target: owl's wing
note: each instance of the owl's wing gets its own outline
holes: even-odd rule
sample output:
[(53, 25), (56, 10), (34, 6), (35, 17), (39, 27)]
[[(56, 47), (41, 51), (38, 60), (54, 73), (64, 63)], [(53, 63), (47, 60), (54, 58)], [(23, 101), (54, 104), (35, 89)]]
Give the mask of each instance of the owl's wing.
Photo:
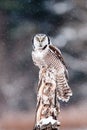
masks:
[(49, 45), (49, 47), (53, 53), (55, 53), (56, 58), (60, 59), (61, 63), (63, 64), (65, 68), (65, 73), (64, 71), (67, 81), (69, 77), (67, 67), (62, 55), (60, 50), (52, 45)]
[(51, 49), (52, 53), (55, 53), (55, 57), (59, 59), (60, 59), (61, 62), (64, 66), (64, 72), (57, 74), (57, 80), (56, 78), (57, 82), (57, 96), (59, 100), (66, 101), (66, 103), (69, 99), (71, 95), (72, 97), (72, 93), (71, 89), (68, 84), (68, 72), (67, 67), (64, 61), (62, 54), (61, 54), (60, 50), (55, 47), (51, 45), (48, 47)]
[(57, 81), (56, 82), (57, 86), (56, 90), (57, 88), (57, 98), (60, 100), (67, 102), (70, 98), (71, 95), (72, 97), (72, 91), (68, 84), (67, 80), (64, 74), (65, 73), (60, 73), (62, 74), (58, 74), (57, 77)]

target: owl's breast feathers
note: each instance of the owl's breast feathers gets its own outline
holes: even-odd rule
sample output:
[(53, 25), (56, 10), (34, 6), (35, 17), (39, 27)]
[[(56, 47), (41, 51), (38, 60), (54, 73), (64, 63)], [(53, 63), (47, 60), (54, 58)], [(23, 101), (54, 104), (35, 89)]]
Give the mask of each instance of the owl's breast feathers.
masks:
[(40, 69), (42, 65), (43, 66), (46, 67), (44, 66), (49, 67), (54, 67), (56, 69), (58, 70), (56, 71), (60, 70), (65, 72), (66, 77), (68, 77), (67, 68), (61, 53), (59, 49), (58, 49), (52, 45), (48, 45), (44, 50), (36, 50), (32, 52), (32, 57), (35, 64), (36, 65), (37, 65)]
[(45, 59), (46, 56), (48, 51), (48, 48), (44, 49), (46, 50), (34, 50), (32, 53), (32, 57), (34, 64), (40, 68), (43, 66), (46, 66)]

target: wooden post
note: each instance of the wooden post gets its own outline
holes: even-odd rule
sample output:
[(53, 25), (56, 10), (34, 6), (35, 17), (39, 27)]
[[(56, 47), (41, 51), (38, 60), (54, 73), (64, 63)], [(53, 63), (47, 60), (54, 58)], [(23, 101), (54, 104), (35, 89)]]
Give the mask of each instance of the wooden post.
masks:
[(39, 77), (39, 83), (37, 97), (37, 106), (36, 115), (35, 126), (34, 130), (58, 130), (60, 125), (60, 122), (58, 121), (58, 117), (60, 110), (59, 104), (56, 94), (56, 83), (54, 75), (54, 71), (56, 70), (49, 68), (51, 69), (47, 68), (43, 68), (40, 70)]

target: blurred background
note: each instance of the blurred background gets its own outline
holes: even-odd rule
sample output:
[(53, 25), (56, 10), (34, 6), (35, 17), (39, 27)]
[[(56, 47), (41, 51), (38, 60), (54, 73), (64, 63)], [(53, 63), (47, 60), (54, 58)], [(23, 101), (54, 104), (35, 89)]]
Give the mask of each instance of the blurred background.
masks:
[(60, 102), (61, 106), (61, 111), (59, 119), (61, 123), (61, 130), (76, 130), (87, 130), (87, 0), (0, 0), (0, 130), (32, 130), (34, 122), (36, 105), (36, 97), (38, 78), (38, 73), (39, 69), (33, 64), (31, 55), (32, 49), (32, 40), (33, 36), (37, 33), (46, 33), (52, 40), (53, 44), (60, 48), (62, 52), (69, 71), (69, 83), (73, 91), (73, 95), (68, 103), (64, 103)]

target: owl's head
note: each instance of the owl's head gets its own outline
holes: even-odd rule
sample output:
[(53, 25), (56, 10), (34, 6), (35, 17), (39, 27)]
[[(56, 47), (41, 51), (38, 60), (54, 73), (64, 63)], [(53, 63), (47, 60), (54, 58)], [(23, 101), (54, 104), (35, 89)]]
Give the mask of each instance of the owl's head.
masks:
[(51, 43), (49, 37), (44, 34), (36, 34), (33, 39), (33, 46), (35, 50), (43, 50)]

